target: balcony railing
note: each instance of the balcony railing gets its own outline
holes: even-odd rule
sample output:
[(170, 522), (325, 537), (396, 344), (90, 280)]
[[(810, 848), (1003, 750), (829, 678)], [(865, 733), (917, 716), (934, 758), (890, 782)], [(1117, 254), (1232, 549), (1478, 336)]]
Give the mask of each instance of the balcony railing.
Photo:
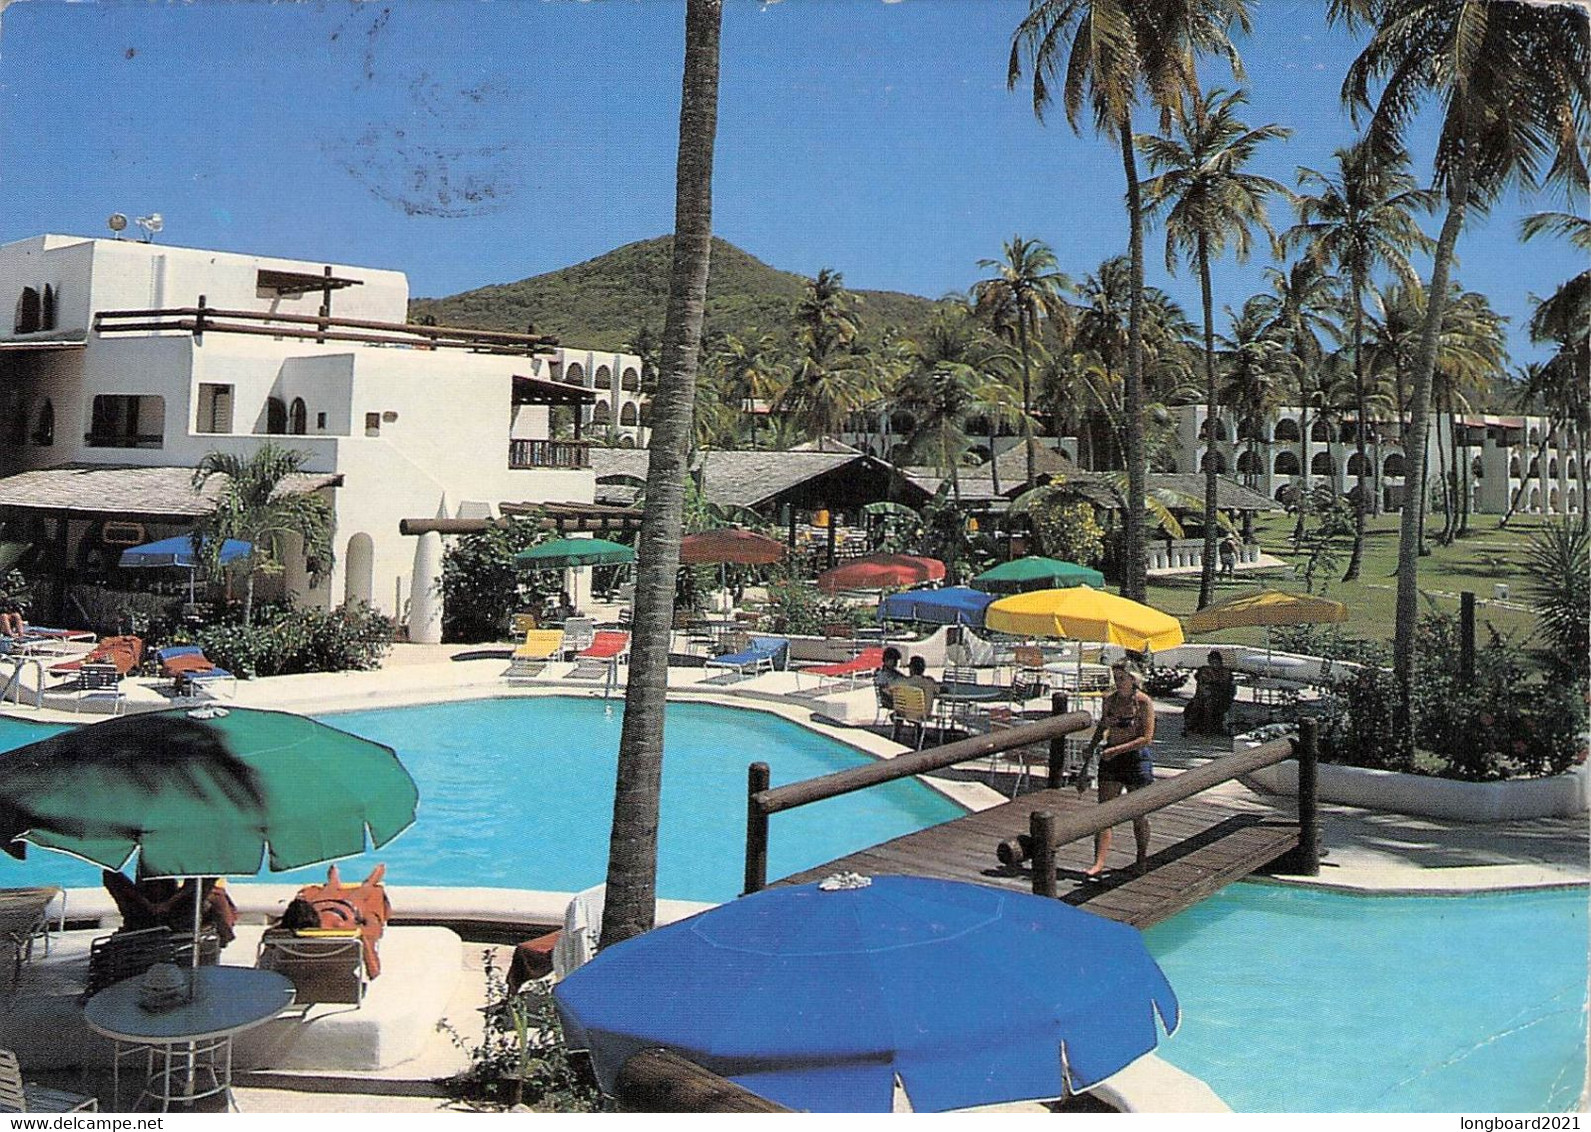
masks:
[(511, 439), (509, 443), (509, 469), (585, 469), (590, 467), (589, 449), (590, 441), (564, 441), (541, 439)]

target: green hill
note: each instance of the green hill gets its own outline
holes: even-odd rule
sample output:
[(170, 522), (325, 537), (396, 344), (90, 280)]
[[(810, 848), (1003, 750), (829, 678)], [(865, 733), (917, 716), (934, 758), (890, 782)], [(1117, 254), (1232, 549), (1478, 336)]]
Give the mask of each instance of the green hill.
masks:
[[(482, 329), (521, 331), (533, 324), (537, 332), (556, 335), (563, 344), (598, 349), (622, 349), (643, 324), (659, 334), (663, 324), (673, 237), (667, 236), (626, 245), (596, 259), (513, 283), (488, 286), (443, 298), (415, 298), (408, 307), (411, 321), (431, 317), (437, 324)], [(773, 268), (727, 242), (714, 238), (705, 325), (708, 333), (720, 332), (745, 337), (768, 332), (782, 337), (791, 330), (790, 310), (802, 293), (803, 276)], [(909, 334), (926, 321), (934, 301), (898, 292), (858, 291), (865, 336), (873, 339), (886, 326)]]

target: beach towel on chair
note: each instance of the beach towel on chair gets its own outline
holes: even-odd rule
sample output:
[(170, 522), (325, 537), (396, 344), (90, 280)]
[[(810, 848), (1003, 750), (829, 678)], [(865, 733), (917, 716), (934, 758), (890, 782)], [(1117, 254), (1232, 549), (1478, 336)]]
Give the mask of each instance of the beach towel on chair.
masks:
[(341, 881), (337, 865), (329, 866), (326, 884), (302, 887), (284, 912), (280, 926), (295, 929), (358, 929), (362, 941), (366, 974), (372, 980), (380, 974), (380, 962), (377, 947), (391, 913), (391, 906), (383, 883), (385, 865), (379, 865), (360, 883), (346, 883)]

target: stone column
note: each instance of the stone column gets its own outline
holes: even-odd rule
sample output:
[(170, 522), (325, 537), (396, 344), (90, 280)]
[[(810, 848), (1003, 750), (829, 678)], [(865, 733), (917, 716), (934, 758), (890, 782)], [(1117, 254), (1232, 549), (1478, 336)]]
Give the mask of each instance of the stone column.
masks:
[(442, 639), (443, 603), (439, 587), (441, 576), (443, 551), (441, 533), (431, 531), (417, 537), (411, 585), (409, 628), (409, 640), (414, 643), (439, 644)]

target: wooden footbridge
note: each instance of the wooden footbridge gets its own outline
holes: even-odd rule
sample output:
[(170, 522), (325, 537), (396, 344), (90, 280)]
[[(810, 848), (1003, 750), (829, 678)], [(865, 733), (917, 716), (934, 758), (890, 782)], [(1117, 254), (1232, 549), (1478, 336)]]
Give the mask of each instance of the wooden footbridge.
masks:
[[(770, 790), (767, 764), (754, 763), (749, 770), (746, 892), (765, 888), (769, 819), (773, 814), (882, 783), (993, 757), (1007, 751), (1048, 743), (1048, 787), (993, 807), (880, 844), (779, 880), (779, 884), (806, 883), (839, 872), (918, 875), (972, 882), (1057, 897), (1112, 919), (1143, 928), (1175, 915), (1230, 883), (1265, 869), (1315, 876), (1319, 866), (1315, 781), (1316, 730), (1313, 721), (1303, 720), (1298, 740), (1280, 740), (1213, 760), (1106, 803), (1061, 784), (1066, 736), (1095, 725), (1086, 713), (1066, 713), (1058, 701), (1055, 714), (1043, 720)], [(1291, 757), (1300, 760), (1298, 803), (1280, 805), (1255, 797), (1210, 794), (1212, 788)], [(1118, 825), (1111, 862), (1133, 860), (1133, 833), (1125, 824), (1140, 816), (1151, 818), (1150, 853), (1144, 865), (1114, 869), (1097, 881), (1083, 875), (1093, 858), (1093, 834)]]

